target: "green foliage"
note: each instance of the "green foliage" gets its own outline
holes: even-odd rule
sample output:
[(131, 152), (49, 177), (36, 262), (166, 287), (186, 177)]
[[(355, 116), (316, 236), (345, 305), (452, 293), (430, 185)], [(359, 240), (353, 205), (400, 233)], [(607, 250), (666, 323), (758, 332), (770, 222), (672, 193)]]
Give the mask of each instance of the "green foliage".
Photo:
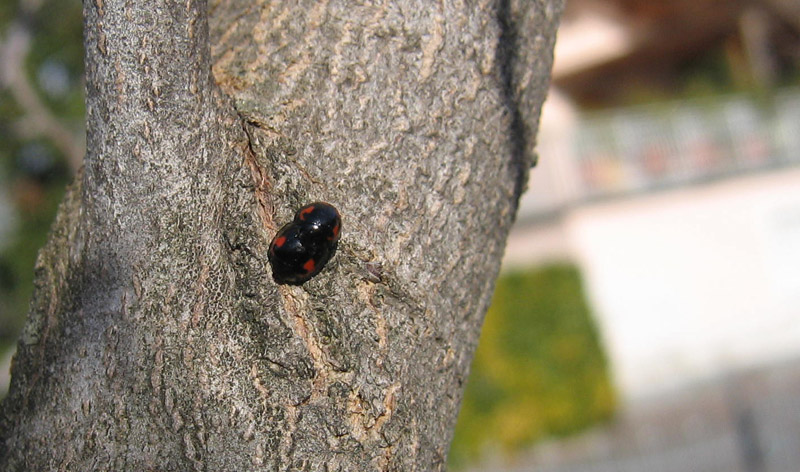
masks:
[(507, 452), (514, 452), (544, 437), (570, 434), (609, 418), (614, 412), (615, 398), (605, 358), (582, 291), (579, 274), (575, 266), (555, 265), (540, 269), (503, 275), (498, 281), (492, 305), (487, 315), (467, 386), (450, 454), (451, 466), (456, 467), (476, 458), (485, 448), (499, 448)]
[[(50, 110), (63, 121), (78, 126), (82, 126), (85, 114), (84, 89), (82, 77), (84, 68), (83, 57), (82, 24), (83, 20), (81, 3), (76, 0), (49, 0), (38, 10), (33, 19), (34, 34), (30, 52), (27, 58), (26, 68), (34, 86), (38, 89), (40, 98), (45, 101)], [(42, 67), (47, 62), (54, 63), (64, 67), (67, 74), (68, 84), (67, 89), (55, 96), (42, 89), (40, 80), (37, 80)]]

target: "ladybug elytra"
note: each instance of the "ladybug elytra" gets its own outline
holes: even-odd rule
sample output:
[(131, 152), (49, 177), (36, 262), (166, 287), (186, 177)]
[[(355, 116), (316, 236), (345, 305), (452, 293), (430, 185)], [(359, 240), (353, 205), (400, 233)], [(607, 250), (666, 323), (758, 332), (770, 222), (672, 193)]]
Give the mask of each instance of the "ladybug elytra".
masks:
[(326, 202), (314, 202), (299, 209), (296, 213), (293, 221), (283, 226), (277, 233), (270, 245), (268, 255), (275, 281), (280, 284), (300, 285), (318, 274), (335, 253), (341, 230), (341, 218), (336, 208)]

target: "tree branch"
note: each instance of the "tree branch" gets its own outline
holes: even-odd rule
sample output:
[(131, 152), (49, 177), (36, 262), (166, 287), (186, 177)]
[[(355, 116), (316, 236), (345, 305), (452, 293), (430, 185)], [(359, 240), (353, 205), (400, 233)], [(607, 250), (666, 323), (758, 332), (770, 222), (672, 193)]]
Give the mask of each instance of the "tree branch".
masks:
[[(215, 152), (221, 148), (218, 118), (214, 116), (214, 89), (210, 80), (205, 1), (108, 2), (97, 0), (85, 4), (88, 135), (85, 181), (94, 194), (84, 195), (85, 203), (100, 212), (97, 224), (104, 226), (113, 220), (110, 207), (132, 205), (142, 211), (160, 212), (158, 198), (188, 193), (198, 205), (214, 206), (212, 202), (191, 193), (204, 177), (219, 174), (225, 161)], [(133, 230), (120, 220), (118, 230)], [(208, 184), (219, 185), (219, 176)], [(144, 191), (150, 198), (140, 198)]]

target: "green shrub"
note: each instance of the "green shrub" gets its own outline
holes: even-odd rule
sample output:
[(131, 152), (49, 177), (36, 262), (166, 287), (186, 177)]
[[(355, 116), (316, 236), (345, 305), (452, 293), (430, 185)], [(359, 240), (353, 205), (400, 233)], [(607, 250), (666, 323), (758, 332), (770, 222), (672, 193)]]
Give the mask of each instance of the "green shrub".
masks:
[(487, 315), (467, 386), (450, 454), (450, 466), (457, 467), (478, 458), (482, 449), (493, 448), (512, 453), (544, 437), (570, 434), (609, 418), (615, 409), (615, 397), (605, 357), (600, 345), (597, 332), (586, 304), (577, 268), (567, 265), (555, 265), (544, 268), (502, 275), (498, 280), (492, 304)]

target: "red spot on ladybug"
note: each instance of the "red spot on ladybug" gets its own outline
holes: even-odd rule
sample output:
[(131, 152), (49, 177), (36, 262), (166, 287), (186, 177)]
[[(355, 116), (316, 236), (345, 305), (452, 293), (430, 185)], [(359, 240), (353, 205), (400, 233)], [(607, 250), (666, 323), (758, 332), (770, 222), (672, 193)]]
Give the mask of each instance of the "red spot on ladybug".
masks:
[(329, 241), (337, 240), (339, 236), (340, 225), (339, 227), (338, 223), (332, 230), (332, 234), (328, 238)]
[(298, 212), (297, 217), (299, 220), (304, 221), (307, 215), (311, 213), (316, 209), (313, 205), (309, 205)]
[(303, 266), (304, 270), (309, 273), (312, 272), (315, 268), (316, 263), (314, 259), (309, 259)]
[(279, 248), (283, 246), (286, 241), (286, 237), (284, 236), (280, 236), (274, 239), (273, 245), (274, 247)]

